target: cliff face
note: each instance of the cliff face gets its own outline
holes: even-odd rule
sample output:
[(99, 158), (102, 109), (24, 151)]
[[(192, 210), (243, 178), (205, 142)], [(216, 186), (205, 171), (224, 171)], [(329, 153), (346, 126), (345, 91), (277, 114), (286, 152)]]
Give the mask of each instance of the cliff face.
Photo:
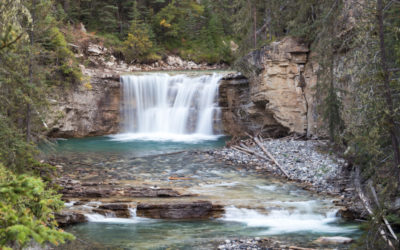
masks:
[(245, 136), (247, 132), (254, 133), (252, 132), (260, 133), (264, 136), (281, 136), (287, 134), (288, 129), (277, 122), (272, 113), (265, 109), (264, 105), (252, 101), (252, 96), (250, 92), (250, 84), (248, 79), (241, 75), (231, 75), (223, 78), (220, 83), (219, 92), (219, 103), (222, 113), (222, 122), (224, 133), (235, 136)]
[[(220, 89), (220, 103), (224, 110), (223, 117), (225, 121), (235, 127), (240, 126), (245, 130), (263, 134), (265, 136), (275, 136), (287, 133), (294, 133), (302, 135), (312, 135), (316, 134), (318, 118), (315, 111), (313, 89), (317, 81), (316, 70), (317, 65), (310, 61), (309, 48), (292, 37), (287, 37), (281, 41), (275, 42), (270, 45), (255, 51), (242, 58), (238, 65), (242, 74), (249, 80), (241, 79), (242, 84), (237, 84), (238, 79), (223, 79)], [(226, 129), (232, 135), (241, 135), (237, 128), (231, 129), (229, 124)]]
[(119, 79), (114, 77), (100, 76), (90, 77), (90, 84), (78, 86), (62, 95), (57, 97), (58, 100), (53, 100), (47, 122), (50, 128), (49, 136), (54, 137), (61, 137), (65, 138), (72, 137), (79, 137), (103, 135), (115, 133), (119, 132), (120, 110), (120, 86)]

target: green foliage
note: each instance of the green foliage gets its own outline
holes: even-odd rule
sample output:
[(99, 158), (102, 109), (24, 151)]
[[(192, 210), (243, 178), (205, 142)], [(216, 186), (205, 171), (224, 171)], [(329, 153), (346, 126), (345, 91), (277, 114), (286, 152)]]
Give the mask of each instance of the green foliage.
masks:
[(343, 7), (340, 1), (334, 0), (328, 0), (318, 6), (320, 9), (320, 16), (313, 22), (304, 26), (307, 29), (317, 25), (320, 27), (312, 32), (319, 31), (318, 35), (313, 34), (308, 37), (313, 39), (312, 49), (317, 52), (316, 58), (319, 64), (318, 80), (317, 85), (317, 92), (316, 96), (319, 102), (319, 110), (324, 120), (329, 134), (330, 142), (340, 142), (340, 137), (344, 128), (344, 124), (341, 113), (342, 107), (342, 102), (339, 96), (343, 96), (345, 93), (337, 86), (340, 86), (338, 77), (336, 76), (334, 71), (337, 65), (335, 55), (336, 57), (337, 49), (344, 45), (342, 41), (342, 37), (338, 35), (341, 31), (340, 23), (343, 21), (340, 16), (343, 11)]
[[(54, 71), (50, 72), (49, 74), (52, 80), (49, 84), (53, 84), (74, 83), (79, 82), (82, 77), (82, 74), (77, 62), (74, 57), (74, 55), (69, 48), (64, 36), (61, 32), (57, 27), (51, 27), (47, 33), (44, 37), (43, 47), (48, 51), (52, 53), (52, 59), (47, 64), (54, 68)], [(58, 81), (54, 76), (58, 76)]]
[(147, 61), (151, 59), (153, 44), (150, 38), (149, 31), (146, 25), (136, 22), (132, 22), (131, 28), (130, 28), (127, 39), (123, 42), (123, 52), (126, 60), (130, 62), (134, 61), (138, 62), (142, 62)]
[(49, 243), (56, 245), (63, 243), (67, 240), (72, 240), (74, 236), (57, 229), (57, 224), (54, 218), (54, 212), (62, 208), (63, 204), (60, 199), (60, 195), (56, 195), (53, 191), (46, 190), (45, 184), (38, 178), (22, 175), (17, 176), (8, 170), (7, 171), (1, 163), (0, 166), (0, 247), (6, 247), (21, 248), (27, 245), (32, 239), (40, 244)]
[(21, 248), (33, 240), (39, 243), (47, 243), (58, 244), (67, 239), (72, 239), (72, 236), (57, 229), (53, 213), (61, 208), (62, 204), (59, 196), (54, 193), (38, 176), (48, 180), (52, 173), (49, 165), (38, 162), (37, 157), (38, 153), (35, 142), (40, 139), (41, 135), (45, 129), (43, 117), (45, 113), (47, 104), (46, 99), (53, 86), (66, 82), (75, 82), (80, 76), (80, 71), (74, 57), (67, 44), (63, 35), (57, 27), (58, 22), (53, 15), (53, 0), (32, 0), (22, 1), (7, 0), (0, 3), (1, 18), (0, 33), (0, 101), (0, 173), (0, 248)]
[(0, 116), (0, 141), (2, 145), (0, 148), (0, 162), (15, 172), (27, 172), (31, 170), (25, 168), (28, 166), (34, 167), (37, 163), (33, 156), (36, 152), (33, 144), (27, 143), (22, 135), (17, 131), (13, 128), (13, 124), (5, 119), (4, 117)]
[[(67, 0), (61, 1), (68, 20), (72, 20), (74, 23), (83, 22), (88, 30), (94, 31), (106, 38), (107, 43), (112, 46), (115, 55), (120, 55), (129, 61), (148, 62), (159, 60), (163, 54), (172, 52), (188, 59), (200, 62), (210, 62), (232, 61), (232, 56), (229, 46), (232, 36), (228, 33), (230, 25), (227, 18), (222, 17), (223, 11), (221, 4), (211, 1), (203, 1), (199, 3), (193, 0), (173, 1), (156, 0), (150, 1), (119, 1), (103, 0), (99, 1), (89, 0), (75, 2)], [(218, 4), (218, 14), (214, 10)]]

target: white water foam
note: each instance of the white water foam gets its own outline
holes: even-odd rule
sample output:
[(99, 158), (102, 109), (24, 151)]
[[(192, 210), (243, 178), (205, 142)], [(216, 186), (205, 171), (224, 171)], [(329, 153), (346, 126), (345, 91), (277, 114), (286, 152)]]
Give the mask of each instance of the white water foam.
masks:
[(275, 191), (278, 187), (275, 185), (257, 185), (256, 187), (259, 189), (269, 191)]
[(338, 219), (335, 215), (335, 210), (324, 215), (323, 214), (309, 213), (303, 213), (297, 212), (291, 213), (285, 210), (274, 210), (267, 214), (263, 214), (255, 210), (243, 208), (237, 208), (232, 206), (230, 207), (225, 207), (226, 211), (224, 217), (220, 220), (243, 223), (250, 227), (264, 227), (268, 229), (261, 234), (270, 234), (272, 235), (289, 233), (305, 231), (322, 233), (348, 233), (354, 231), (355, 229), (336, 226), (331, 224), (337, 221)]
[(135, 223), (139, 223), (152, 221), (152, 219), (137, 217), (136, 214), (136, 208), (131, 208), (129, 209), (131, 217), (129, 218), (118, 218), (116, 217), (112, 214), (104, 216), (105, 215), (97, 214), (98, 213), (85, 214), (85, 215), (89, 222), (102, 223), (121, 223), (126, 224)]
[(183, 134), (163, 133), (120, 133), (122, 134), (110, 135), (112, 141), (121, 141), (121, 142), (141, 140), (142, 141), (155, 141), (153, 140), (162, 141), (182, 142), (193, 143), (200, 143), (203, 141), (214, 141), (223, 136), (224, 135), (216, 135), (194, 134)]
[(156, 74), (134, 75), (121, 76), (121, 81), (123, 89), (123, 104), (121, 108), (123, 119), (123, 133), (118, 135), (112, 136), (113, 140), (123, 141), (136, 140), (157, 140), (187, 141), (216, 140), (220, 135), (220, 131), (216, 131), (214, 124), (219, 121), (220, 112), (217, 104), (218, 88), (218, 83), (222, 76), (221, 74), (205, 75), (197, 77), (190, 77), (186, 75), (173, 75), (157, 73)]

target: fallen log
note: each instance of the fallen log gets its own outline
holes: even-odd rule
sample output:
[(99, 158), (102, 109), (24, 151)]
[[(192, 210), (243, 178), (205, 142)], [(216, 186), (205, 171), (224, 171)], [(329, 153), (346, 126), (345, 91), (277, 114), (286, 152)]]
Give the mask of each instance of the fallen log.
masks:
[[(372, 219), (378, 222), (377, 218), (374, 215), (373, 210), (370, 204), (368, 199), (365, 195), (362, 190), (360, 178), (360, 171), (359, 167), (356, 167), (355, 174), (355, 186), (360, 199), (362, 201), (363, 205), (368, 213), (372, 216)], [(384, 240), (388, 244), (391, 249), (395, 249), (394, 245), (388, 237), (384, 229), (379, 229), (379, 232)]]
[(265, 154), (274, 162), (285, 176), (289, 179), (291, 179), (287, 172), (286, 172), (273, 156), (269, 151), (267, 151), (258, 138), (254, 137), (252, 137), (254, 142), (258, 145)]
[(232, 148), (250, 155), (254, 155), (258, 157), (267, 161), (269, 161), (271, 160), (266, 157), (259, 154), (258, 153), (251, 150), (250, 149), (238, 146), (232, 146)]
[(191, 180), (194, 178), (186, 177), (178, 177), (172, 176), (168, 178), (170, 179), (168, 180)]
[[(396, 241), (397, 242), (399, 241), (396, 235), (391, 226), (385, 217), (385, 216), (382, 215), (382, 219), (386, 226), (388, 230), (391, 234), (392, 236)], [(371, 182), (368, 183), (369, 186), (374, 199), (375, 203), (380, 210), (381, 207), (379, 203), (378, 197), (374, 187), (373, 187)]]

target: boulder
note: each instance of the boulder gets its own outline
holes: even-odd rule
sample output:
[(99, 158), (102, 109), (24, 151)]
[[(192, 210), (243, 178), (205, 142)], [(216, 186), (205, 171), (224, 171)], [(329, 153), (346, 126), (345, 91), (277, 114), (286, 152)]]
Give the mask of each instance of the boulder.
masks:
[(67, 210), (55, 214), (55, 218), (59, 225), (59, 226), (63, 227), (76, 224), (87, 222), (87, 219), (83, 212), (79, 211), (74, 211), (70, 210), (66, 211)]
[(171, 66), (175, 66), (182, 67), (184, 63), (183, 64), (183, 60), (179, 57), (175, 56), (168, 56), (166, 59), (166, 63)]
[(88, 46), (87, 51), (89, 55), (96, 56), (104, 55), (107, 51), (107, 49), (97, 44), (90, 43)]
[(321, 237), (316, 240), (315, 239), (315, 243), (324, 244), (347, 244), (353, 242), (353, 239), (348, 237), (336, 236), (332, 237)]
[(203, 219), (208, 218), (212, 216), (213, 206), (211, 202), (207, 201), (195, 201), (193, 202), (165, 203), (163, 204), (152, 204), (142, 203), (138, 204), (137, 209), (137, 216), (141, 217), (145, 217), (157, 219)]

